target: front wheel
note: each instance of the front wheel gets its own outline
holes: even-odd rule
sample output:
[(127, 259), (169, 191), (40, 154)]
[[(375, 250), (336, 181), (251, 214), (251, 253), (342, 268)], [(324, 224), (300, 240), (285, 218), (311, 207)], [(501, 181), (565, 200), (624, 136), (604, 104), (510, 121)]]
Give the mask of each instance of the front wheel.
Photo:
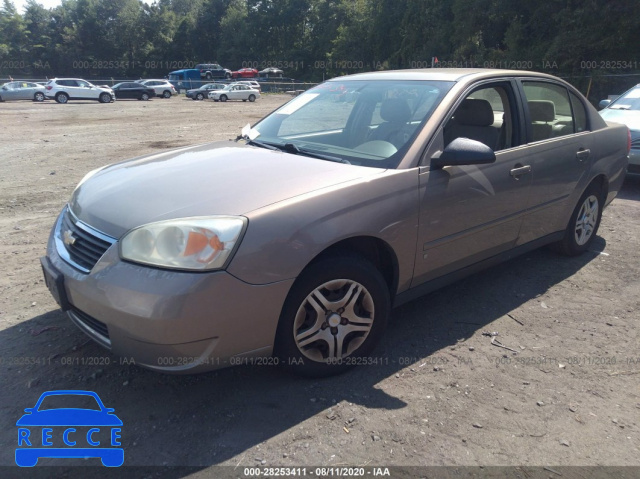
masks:
[(256, 98), (255, 95), (251, 94), (248, 99), (251, 102), (255, 102)]
[(564, 236), (560, 243), (556, 245), (559, 250), (566, 255), (573, 256), (580, 254), (588, 250), (595, 239), (600, 223), (604, 204), (604, 200), (601, 188), (592, 183), (583, 194), (573, 212)]
[(341, 373), (353, 366), (364, 362), (379, 341), (385, 329), (390, 312), (390, 296), (387, 284), (379, 271), (369, 262), (358, 256), (338, 256), (312, 264), (301, 274), (292, 288), (283, 307), (277, 330), (274, 351), (280, 362), (298, 374), (311, 377), (323, 377)]
[(111, 96), (107, 93), (102, 93), (99, 98), (99, 101), (103, 103), (109, 103), (111, 100)]
[(204, 95), (201, 93), (199, 93), (197, 94), (195, 99), (199, 100), (203, 100), (204, 99)]
[(43, 93), (41, 92), (36, 92), (34, 96), (34, 101), (39, 102), (43, 102), (45, 99), (45, 97)]
[(226, 102), (228, 98), (226, 95), (221, 95), (219, 99), (222, 102)]

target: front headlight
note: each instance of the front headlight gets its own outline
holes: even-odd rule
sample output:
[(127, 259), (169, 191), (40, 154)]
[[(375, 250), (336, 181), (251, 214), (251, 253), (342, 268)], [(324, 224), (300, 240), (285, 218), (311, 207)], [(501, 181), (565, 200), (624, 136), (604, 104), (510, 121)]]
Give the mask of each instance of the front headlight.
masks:
[(122, 259), (155, 266), (176, 269), (204, 271), (222, 269), (231, 257), (237, 246), (246, 227), (247, 219), (243, 217), (227, 216), (199, 217), (171, 220), (148, 224), (129, 231), (120, 242), (120, 255)]

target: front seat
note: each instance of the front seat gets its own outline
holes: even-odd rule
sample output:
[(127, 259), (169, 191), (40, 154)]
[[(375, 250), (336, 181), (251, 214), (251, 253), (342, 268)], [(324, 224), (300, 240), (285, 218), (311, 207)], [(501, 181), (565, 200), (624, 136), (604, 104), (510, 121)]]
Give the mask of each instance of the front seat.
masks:
[(494, 114), (491, 105), (487, 100), (481, 99), (468, 99), (464, 100), (456, 110), (454, 116), (448, 123), (445, 129), (444, 134), (445, 146), (457, 138), (463, 137), (478, 141), (495, 150), (499, 149), (499, 144), (500, 130), (492, 126), (495, 121)]
[(376, 140), (383, 140), (391, 143), (399, 149), (406, 141), (404, 135), (404, 130), (411, 118), (411, 110), (406, 100), (397, 98), (383, 100), (380, 109), (380, 117), (385, 121), (372, 131), (369, 137), (369, 141)]

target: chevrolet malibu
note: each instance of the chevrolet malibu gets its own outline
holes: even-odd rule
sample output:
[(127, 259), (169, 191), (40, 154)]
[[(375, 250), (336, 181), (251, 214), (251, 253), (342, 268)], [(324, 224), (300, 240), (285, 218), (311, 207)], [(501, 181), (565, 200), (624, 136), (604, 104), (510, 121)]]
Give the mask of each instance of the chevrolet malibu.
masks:
[(597, 233), (603, 208), (614, 199), (623, 181), (629, 150), (629, 132), (625, 126), (607, 123), (574, 87), (552, 76), (521, 71), (452, 69), (375, 72), (336, 78), (299, 95), (252, 127), (247, 126), (235, 142), (212, 143), (136, 158), (91, 172), (80, 182), (55, 223), (42, 262), (46, 284), (64, 311), (81, 330), (113, 353), (134, 358), (137, 364), (163, 372), (198, 372), (256, 360), (289, 366), (304, 375), (319, 376), (340, 372), (367, 359), (385, 331), (391, 308), (499, 261), (550, 244), (568, 256), (588, 251)]

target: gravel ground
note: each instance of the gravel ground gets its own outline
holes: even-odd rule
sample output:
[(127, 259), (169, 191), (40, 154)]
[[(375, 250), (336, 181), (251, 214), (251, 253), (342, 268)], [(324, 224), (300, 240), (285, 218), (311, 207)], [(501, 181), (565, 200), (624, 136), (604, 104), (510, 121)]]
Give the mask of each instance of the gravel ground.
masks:
[[(314, 381), (294, 377), (275, 367), (238, 367), (195, 376), (169, 376), (147, 371), (121, 361), (90, 341), (60, 312), (44, 285), (39, 263), (53, 221), (83, 175), (96, 167), (154, 151), (235, 137), (244, 124), (254, 122), (291, 97), (267, 94), (255, 103), (194, 102), (183, 97), (102, 104), (91, 102), (0, 103), (0, 261), (3, 273), (0, 277), (0, 444), (0, 466), (13, 466), (17, 419), (45, 390), (80, 389), (96, 391), (124, 422), (122, 437), (126, 466), (193, 466), (204, 475), (212, 465), (247, 466), (640, 466), (640, 340), (637, 326), (640, 315), (640, 179), (628, 178), (620, 195), (605, 212), (593, 251), (576, 258), (565, 258), (543, 248), (476, 275), (394, 310), (389, 332), (376, 352), (377, 363), (328, 379)], [(497, 340), (518, 353), (495, 346), (487, 332), (498, 332)], [(16, 472), (17, 468), (3, 468), (1, 473)], [(49, 459), (38, 464), (61, 464)]]

